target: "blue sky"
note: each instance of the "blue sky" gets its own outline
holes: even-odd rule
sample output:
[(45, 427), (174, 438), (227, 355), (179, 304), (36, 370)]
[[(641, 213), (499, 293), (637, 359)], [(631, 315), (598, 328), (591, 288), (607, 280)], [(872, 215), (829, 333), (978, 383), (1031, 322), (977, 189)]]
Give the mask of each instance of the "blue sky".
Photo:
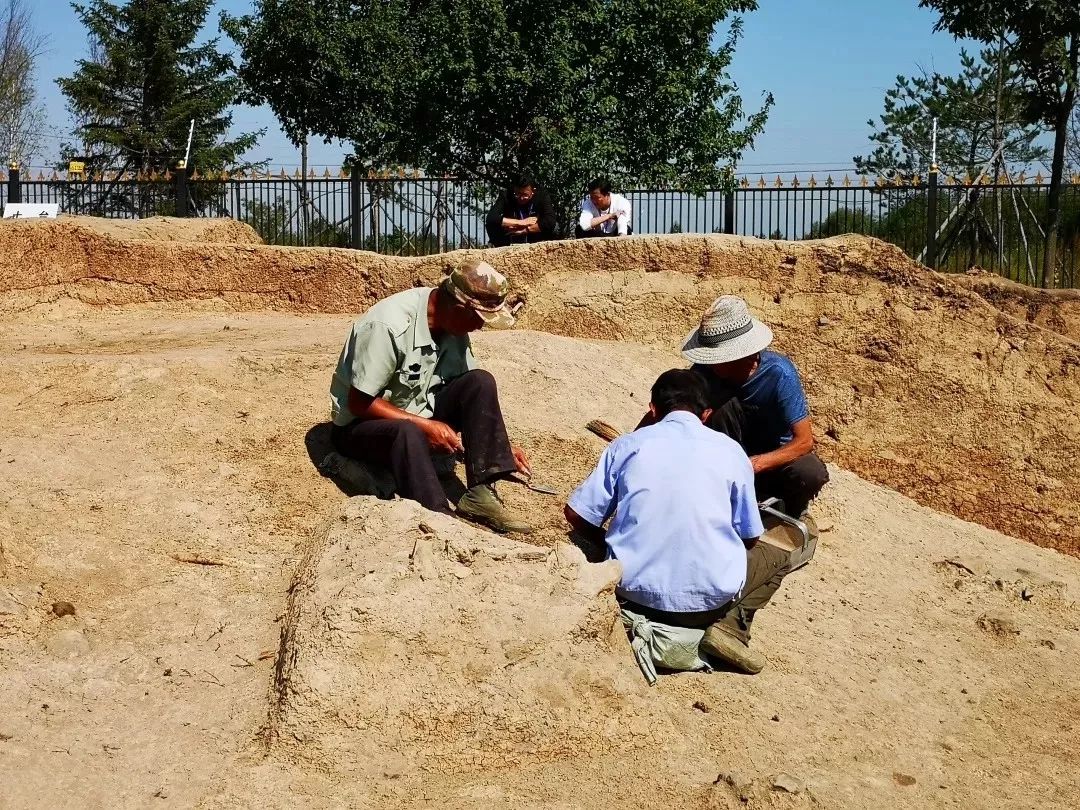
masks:
[[(958, 68), (958, 46), (949, 35), (933, 33), (935, 15), (918, 7), (917, 0), (759, 0), (759, 9), (745, 18), (744, 37), (737, 51), (731, 74), (739, 85), (746, 110), (757, 110), (764, 91), (772, 91), (777, 101), (762, 138), (740, 166), (742, 174), (850, 170), (852, 156), (867, 151), (868, 119), (880, 114), (884, 94), (899, 73), (910, 75), (921, 66), (947, 72)], [(86, 34), (67, 0), (32, 0), (37, 27), (49, 37), (48, 49), (39, 67), (39, 83), (49, 112), (48, 153), (33, 161), (36, 166), (49, 164), (70, 124), (55, 78), (72, 74), (76, 60), (86, 53)], [(251, 157), (270, 160), (273, 167), (299, 164), (299, 153), (285, 140), (268, 109), (239, 108), (234, 115), (235, 126), (244, 130), (267, 128), (267, 133)], [(314, 143), (310, 149), (312, 164), (339, 167), (344, 150), (339, 144)], [(251, 8), (251, 0), (218, 0), (210, 19), (214, 28), (220, 10), (240, 15)]]

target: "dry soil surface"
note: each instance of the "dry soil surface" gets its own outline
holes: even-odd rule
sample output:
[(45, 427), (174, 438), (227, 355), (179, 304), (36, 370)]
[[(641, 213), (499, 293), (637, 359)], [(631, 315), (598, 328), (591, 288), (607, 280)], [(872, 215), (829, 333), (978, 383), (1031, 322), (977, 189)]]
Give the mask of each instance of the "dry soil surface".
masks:
[[(245, 246), (93, 242), (42, 266), (7, 259), (0, 357), (6, 383), (0, 395), (0, 807), (287, 806), (616, 807), (1073, 807), (1077, 792), (1080, 561), (927, 508), (838, 468), (816, 509), (825, 530), (815, 562), (793, 575), (755, 625), (755, 641), (771, 661), (762, 675), (674, 675), (647, 689), (614, 625), (610, 567), (587, 565), (566, 542), (560, 500), (503, 484), (505, 498), (541, 526), (527, 544), (423, 512), (411, 504), (347, 498), (312, 467), (325, 445), (326, 385), (351, 317), (253, 310), (287, 309), (289, 283), (340, 285), (356, 302), (437, 272), (439, 264)], [(605, 274), (589, 266), (582, 245), (492, 254), (520, 271), (531, 306), (525, 325), (577, 336), (521, 331), (477, 336), (477, 354), (499, 380), (511, 432), (533, 456), (538, 476), (565, 495), (588, 471), (604, 445), (581, 428), (594, 416), (632, 427), (657, 372), (680, 363), (669, 338), (689, 328), (694, 307), (721, 288), (746, 292), (805, 366), (835, 362), (843, 381), (808, 379), (822, 424), (825, 454), (964, 516), (967, 501), (934, 500), (924, 475), (944, 468), (994, 516), (1011, 510), (1019, 435), (1034, 455), (1057, 440), (1061, 455), (1031, 461), (1030, 474), (1057, 479), (1059, 497), (1029, 502), (1026, 522), (1064, 520), (1075, 513), (1075, 367), (1050, 363), (1077, 351), (1070, 337), (1009, 314), (952, 280), (893, 264), (888, 249), (864, 240), (803, 245), (679, 239), (629, 241), (591, 259), (640, 258)], [(962, 340), (991, 342), (995, 334), (1008, 349), (995, 370), (965, 377)], [(125, 302), (153, 256), (161, 262), (158, 284), (140, 287), (141, 304), (102, 305), (110, 294)], [(999, 418), (992, 405), (1037, 395), (1040, 408)], [(875, 361), (857, 339), (874, 329), (894, 348)], [(839, 397), (865, 373), (864, 402)], [(215, 268), (240, 265), (226, 293)], [(891, 448), (919, 446), (912, 434), (928, 443), (913, 461)], [(47, 259), (47, 246), (26, 238), (25, 254)], [(295, 309), (310, 309), (301, 288), (293, 288)], [(904, 395), (904, 385), (931, 386), (918, 397)], [(115, 264), (77, 275), (109, 255)]]

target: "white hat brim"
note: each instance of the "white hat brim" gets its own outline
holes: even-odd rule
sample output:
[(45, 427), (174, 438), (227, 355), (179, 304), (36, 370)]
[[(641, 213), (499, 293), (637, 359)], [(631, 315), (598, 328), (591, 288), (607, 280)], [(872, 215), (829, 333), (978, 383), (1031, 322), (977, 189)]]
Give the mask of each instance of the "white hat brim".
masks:
[(736, 361), (759, 353), (772, 343), (773, 333), (767, 325), (752, 317), (752, 328), (746, 333), (713, 346), (702, 345), (700, 341), (700, 327), (692, 331), (685, 340), (681, 350), (682, 356), (693, 363), (712, 365)]

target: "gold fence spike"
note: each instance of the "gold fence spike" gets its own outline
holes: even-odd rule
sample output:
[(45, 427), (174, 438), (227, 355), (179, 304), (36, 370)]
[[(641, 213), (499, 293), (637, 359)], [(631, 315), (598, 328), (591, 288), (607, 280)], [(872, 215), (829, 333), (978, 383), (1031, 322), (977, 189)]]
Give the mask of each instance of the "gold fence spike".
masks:
[(56, 181), (60, 179), (56, 170), (55, 169), (52, 173), (51, 180)]
[(816, 180), (814, 175), (812, 174), (808, 182), (808, 188), (816, 188), (818, 184)]
[(1025, 171), (1021, 170), (1021, 171), (1017, 177), (1015, 182), (1018, 184), (1023, 184), (1027, 182), (1026, 177)]
[[(880, 188), (884, 187), (886, 185), (886, 181), (879, 175), (874, 181), (874, 185)], [(866, 185), (864, 182), (864, 186)]]
[(867, 177), (865, 175), (860, 178), (860, 183), (861, 187), (865, 188), (869, 186), (869, 182)]
[(197, 169), (198, 168), (194, 169), (188, 179), (194, 180), (202, 179)]
[(739, 186), (744, 189), (749, 188), (750, 184), (747, 178), (744, 176), (739, 183)]
[(778, 174), (773, 184), (776, 188), (782, 188), (784, 184), (779, 175)]
[(759, 178), (759, 182), (758, 180), (757, 186), (760, 188), (766, 188), (767, 186), (766, 182), (764, 180), (763, 176)]
[(1034, 181), (1038, 185), (1044, 185), (1044, 179), (1042, 175), (1040, 170), (1037, 174)]
[(302, 179), (303, 175), (300, 168), (296, 168), (294, 172), (293, 179)]
[(173, 177), (172, 171), (168, 170), (167, 169), (164, 175), (164, 181), (168, 182), (172, 181)]
[[(330, 179), (330, 175), (328, 167), (327, 166), (324, 170), (323, 179)], [(342, 173), (344, 173), (344, 170), (342, 170)]]
[(851, 187), (852, 183), (849, 176), (845, 174), (842, 184), (845, 187)]
[(834, 181), (831, 175), (832, 174), (829, 174), (826, 179), (825, 183), (826, 187), (833, 187), (834, 185)]
[(797, 175), (793, 176), (792, 187), (796, 189), (800, 187), (800, 182)]
[(1071, 175), (1070, 181), (1072, 185), (1080, 185), (1080, 172)]

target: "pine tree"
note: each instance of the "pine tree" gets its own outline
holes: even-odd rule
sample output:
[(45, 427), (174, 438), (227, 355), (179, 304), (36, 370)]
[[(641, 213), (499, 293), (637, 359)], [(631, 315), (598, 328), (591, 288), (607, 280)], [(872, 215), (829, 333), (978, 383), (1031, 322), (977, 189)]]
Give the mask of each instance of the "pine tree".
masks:
[(92, 0), (86, 5), (72, 4), (88, 31), (92, 56), (79, 61), (75, 75), (57, 80), (77, 125), (74, 134), (82, 146), (70, 148), (67, 157), (83, 157), (90, 172), (112, 171), (151, 174), (173, 170), (184, 157), (192, 119), (195, 125), (188, 167), (204, 174), (236, 168), (243, 154), (255, 145), (260, 132), (229, 137), (232, 121), (231, 107), (237, 102), (240, 86), (227, 56), (218, 51), (216, 38), (196, 45), (213, 0), (129, 0), (121, 4), (100, 0)]

